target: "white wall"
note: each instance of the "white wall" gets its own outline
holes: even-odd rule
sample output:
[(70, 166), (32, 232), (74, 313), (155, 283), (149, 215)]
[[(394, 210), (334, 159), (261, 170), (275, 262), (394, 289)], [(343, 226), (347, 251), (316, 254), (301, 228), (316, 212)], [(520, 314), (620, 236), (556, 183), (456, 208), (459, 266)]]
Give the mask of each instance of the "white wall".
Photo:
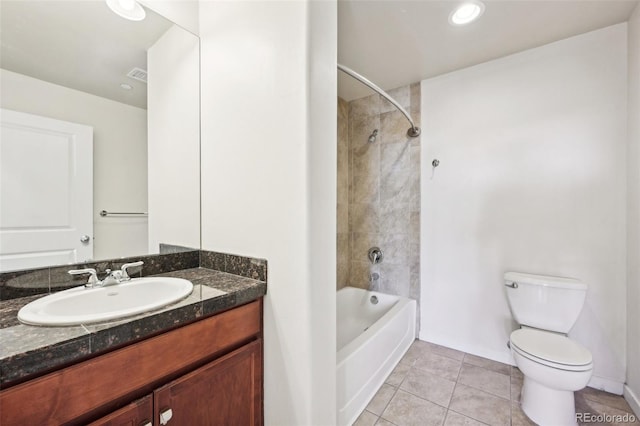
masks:
[(101, 210), (124, 211), (147, 211), (147, 117), (146, 110), (1, 69), (0, 74), (0, 84), (2, 88), (1, 107), (9, 109), (92, 126), (94, 131), (94, 258), (99, 259), (135, 255), (147, 252), (147, 220), (143, 218), (103, 218), (97, 213)]
[(160, 242), (196, 248), (200, 248), (200, 156), (199, 51), (199, 41), (197, 37), (174, 25), (148, 51), (148, 126), (149, 140), (148, 144), (149, 198), (149, 253), (158, 253)]
[(640, 417), (640, 265), (640, 6), (637, 6), (628, 23), (628, 50), (629, 54), (628, 71), (628, 112), (627, 195), (628, 199), (627, 210), (628, 219), (627, 250), (627, 285), (627, 386), (625, 390), (625, 396)]
[(247, 2), (202, 2), (200, 12), (202, 70), (202, 248), (268, 259), (268, 288), (264, 307), (265, 425), (333, 425), (336, 421), (335, 380), (336, 343), (335, 339), (336, 219), (336, 68), (337, 18), (335, 1)]
[(199, 4), (198, 0), (139, 0), (141, 4), (145, 6), (194, 34), (199, 34)]
[(512, 362), (506, 343), (513, 327), (504, 289), (503, 272), (514, 271), (579, 278), (589, 285), (586, 304), (570, 335), (592, 351), (594, 358), (594, 376), (590, 385), (621, 393), (625, 375), (626, 310), (625, 231), (626, 207), (626, 24), (620, 24), (431, 79), (422, 82), (423, 164), (429, 165), (435, 157), (441, 161), (433, 173), (422, 174), (422, 321), (420, 338), (504, 362)]

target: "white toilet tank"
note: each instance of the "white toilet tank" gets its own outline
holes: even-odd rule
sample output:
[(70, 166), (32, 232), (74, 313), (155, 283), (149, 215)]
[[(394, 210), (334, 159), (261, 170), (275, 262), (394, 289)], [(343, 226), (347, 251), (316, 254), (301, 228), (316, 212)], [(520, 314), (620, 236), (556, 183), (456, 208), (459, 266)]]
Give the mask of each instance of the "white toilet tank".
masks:
[(504, 277), (508, 300), (513, 317), (519, 324), (536, 328), (563, 333), (568, 333), (578, 318), (584, 304), (587, 288), (585, 284), (576, 279), (537, 275), (513, 272), (506, 272)]

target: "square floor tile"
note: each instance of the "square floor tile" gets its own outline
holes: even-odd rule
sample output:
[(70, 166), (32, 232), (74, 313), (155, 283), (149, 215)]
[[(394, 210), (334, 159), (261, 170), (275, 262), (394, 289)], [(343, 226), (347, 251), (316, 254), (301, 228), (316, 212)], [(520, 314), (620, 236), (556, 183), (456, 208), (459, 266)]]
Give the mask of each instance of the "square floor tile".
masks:
[(399, 363), (390, 374), (384, 382), (388, 384), (395, 387), (399, 386), (405, 378), (408, 372), (411, 368), (411, 364), (405, 363)]
[(426, 353), (415, 361), (414, 367), (442, 377), (449, 380), (456, 381), (459, 373), (462, 362), (457, 360), (433, 353)]
[[(617, 409), (591, 400), (585, 399), (582, 394), (575, 394), (576, 408), (576, 412), (577, 416), (593, 415), (595, 416), (602, 415), (615, 416), (620, 420), (618, 423), (616, 418), (610, 419), (612, 420), (606, 423), (608, 425), (620, 426), (625, 425), (640, 425), (640, 420), (630, 411)], [(632, 415), (636, 422), (629, 422), (628, 420)], [(583, 423), (578, 416), (579, 424)], [(586, 422), (583, 424), (594, 424), (590, 422)]]
[(435, 344), (431, 344), (431, 352), (440, 355), (460, 361), (462, 361), (464, 357), (465, 353), (454, 349), (439, 345)]
[(445, 421), (444, 426), (484, 426), (485, 424), (455, 412), (451, 410), (449, 410), (446, 417)]
[(468, 364), (463, 364), (460, 373), (458, 380), (459, 383), (473, 387), (506, 399), (510, 399), (510, 376)]
[(536, 426), (536, 423), (530, 420), (523, 411), (519, 403), (512, 401), (511, 410), (511, 426)]
[(384, 410), (396, 391), (396, 388), (384, 383), (371, 400), (366, 408), (366, 410), (370, 412), (379, 416)]
[(440, 377), (418, 368), (412, 368), (408, 373), (400, 388), (401, 389), (419, 397), (435, 403), (444, 407), (448, 407), (455, 386), (455, 382)]
[(604, 405), (621, 410), (631, 412), (631, 408), (627, 402), (622, 396), (595, 389), (587, 387), (575, 393), (581, 396), (588, 400), (597, 402)]
[(389, 421), (398, 426), (439, 426), (443, 423), (446, 413), (446, 409), (440, 406), (403, 391), (398, 390), (381, 417)]
[(431, 352), (431, 345), (430, 343), (415, 339), (412, 344), (403, 357), (399, 363), (413, 364), (417, 359), (426, 354)]
[(465, 363), (473, 365), (497, 372), (502, 374), (509, 375), (511, 374), (511, 366), (506, 364), (481, 357), (469, 354), (465, 354), (463, 361)]
[(362, 413), (356, 420), (353, 426), (374, 426), (378, 420), (378, 416), (377, 416), (370, 412), (365, 410)]
[(510, 377), (511, 387), (510, 394), (511, 400), (516, 402), (520, 402), (523, 383), (524, 379), (516, 376), (512, 376)]
[(509, 426), (510, 422), (511, 410), (510, 401), (471, 387), (458, 383), (455, 388), (449, 408), (450, 409), (466, 416), (490, 425), (503, 426)]

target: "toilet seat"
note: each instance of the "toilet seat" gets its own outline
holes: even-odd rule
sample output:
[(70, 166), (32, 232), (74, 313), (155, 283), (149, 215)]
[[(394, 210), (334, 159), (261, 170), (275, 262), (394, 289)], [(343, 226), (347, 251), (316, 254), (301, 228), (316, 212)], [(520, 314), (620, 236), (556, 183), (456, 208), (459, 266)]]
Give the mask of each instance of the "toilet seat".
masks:
[(591, 352), (576, 342), (563, 335), (541, 330), (524, 328), (512, 332), (510, 339), (512, 349), (521, 355), (533, 361), (556, 369), (568, 371), (587, 371), (593, 369), (592, 357)]

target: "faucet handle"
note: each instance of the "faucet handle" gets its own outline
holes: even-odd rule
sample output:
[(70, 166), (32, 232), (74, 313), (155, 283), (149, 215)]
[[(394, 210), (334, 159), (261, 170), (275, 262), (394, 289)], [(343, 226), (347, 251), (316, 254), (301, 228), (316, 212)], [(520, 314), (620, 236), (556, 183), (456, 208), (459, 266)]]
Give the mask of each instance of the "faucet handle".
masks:
[(141, 266), (145, 263), (142, 261), (136, 261), (138, 262), (126, 263), (121, 266), (121, 280), (122, 280), (126, 281), (131, 279), (131, 278), (128, 273), (127, 269), (139, 266)]
[(92, 287), (97, 284), (99, 283), (96, 270), (93, 268), (84, 268), (86, 269), (70, 270), (67, 272), (71, 275), (91, 274), (90, 275), (86, 284), (85, 283), (85, 287)]

